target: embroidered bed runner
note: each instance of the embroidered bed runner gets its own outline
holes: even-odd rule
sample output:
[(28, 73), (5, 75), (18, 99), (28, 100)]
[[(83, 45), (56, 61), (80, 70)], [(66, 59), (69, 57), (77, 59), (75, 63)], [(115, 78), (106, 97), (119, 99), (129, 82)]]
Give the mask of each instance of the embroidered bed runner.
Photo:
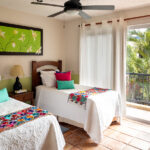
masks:
[(25, 123), (33, 120), (46, 115), (51, 114), (47, 112), (49, 111), (43, 110), (35, 106), (32, 107), (30, 107), (26, 109), (24, 109), (20, 111), (14, 112), (6, 115), (0, 116), (0, 132), (14, 128), (19, 126)]
[(81, 105), (86, 104), (87, 98), (90, 96), (96, 95), (102, 93), (109, 91), (111, 89), (106, 89), (98, 88), (94, 87), (94, 88), (83, 91), (79, 91), (79, 92), (72, 93), (69, 95), (69, 99), (67, 99), (73, 102), (78, 103)]

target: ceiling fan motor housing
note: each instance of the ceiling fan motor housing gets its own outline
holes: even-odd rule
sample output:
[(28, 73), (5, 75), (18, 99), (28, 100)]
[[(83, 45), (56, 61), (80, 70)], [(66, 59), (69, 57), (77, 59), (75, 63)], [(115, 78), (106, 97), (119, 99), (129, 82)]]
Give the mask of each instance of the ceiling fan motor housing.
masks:
[(37, 2), (43, 2), (43, 0), (37, 0)]
[(73, 10), (82, 10), (82, 7), (80, 2), (78, 1), (70, 0), (66, 2), (65, 1), (64, 7), (65, 5), (64, 11)]

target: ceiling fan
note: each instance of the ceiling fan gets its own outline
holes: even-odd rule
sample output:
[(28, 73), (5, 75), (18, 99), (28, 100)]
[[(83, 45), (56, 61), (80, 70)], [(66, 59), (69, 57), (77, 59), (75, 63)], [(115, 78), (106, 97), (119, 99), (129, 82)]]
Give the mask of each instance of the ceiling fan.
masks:
[(43, 0), (36, 0), (36, 2), (31, 2), (31, 4), (42, 5), (48, 6), (59, 7), (63, 8), (63, 10), (56, 13), (48, 16), (49, 17), (53, 17), (57, 16), (66, 12), (66, 13), (71, 14), (78, 14), (84, 19), (89, 19), (92, 17), (90, 16), (82, 10), (114, 10), (115, 8), (115, 6), (113, 5), (93, 5), (83, 6), (80, 2), (80, 0), (68, 0), (68, 1), (64, 3), (64, 7), (63, 5), (59, 5), (55, 4), (44, 3)]

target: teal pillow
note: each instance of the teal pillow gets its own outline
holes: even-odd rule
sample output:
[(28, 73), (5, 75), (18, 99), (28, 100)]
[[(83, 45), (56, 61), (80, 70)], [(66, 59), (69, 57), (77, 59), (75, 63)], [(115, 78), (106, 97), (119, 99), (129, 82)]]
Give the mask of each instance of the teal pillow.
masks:
[(75, 88), (74, 85), (74, 80), (68, 81), (61, 81), (57, 80), (58, 88), (59, 90), (64, 89), (74, 89)]
[(9, 99), (8, 93), (6, 88), (5, 88), (1, 90), (0, 91), (0, 103), (10, 100)]

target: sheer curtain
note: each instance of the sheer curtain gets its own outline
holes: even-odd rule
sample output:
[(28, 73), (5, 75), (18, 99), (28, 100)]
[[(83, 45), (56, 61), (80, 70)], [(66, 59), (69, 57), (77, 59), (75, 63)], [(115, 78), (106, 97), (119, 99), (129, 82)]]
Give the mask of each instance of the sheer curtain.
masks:
[(112, 60), (113, 53), (112, 28), (113, 30), (112, 25), (105, 22), (104, 22), (100, 25), (91, 24), (91, 26), (87, 27), (83, 25), (81, 29), (80, 42), (80, 84), (85, 85), (102, 87), (103, 88), (112, 88), (112, 81), (113, 77), (112, 70), (113, 65)]
[(118, 23), (117, 20), (113, 20), (112, 27), (113, 25), (113, 47), (114, 45), (113, 52), (114, 55), (113, 60), (113, 65), (114, 63), (113, 70), (114, 75), (113, 84), (113, 89), (117, 91), (120, 95), (122, 100), (122, 112), (124, 116), (126, 113), (126, 40), (127, 26), (125, 21), (123, 20), (125, 19), (120, 19), (120, 20)]
[(97, 86), (95, 87), (107, 88), (111, 89), (116, 90), (120, 93), (122, 99), (123, 105), (123, 112), (125, 112), (125, 88), (126, 90), (125, 83), (125, 64), (126, 59), (125, 54), (126, 50), (125, 49), (125, 33), (126, 25), (123, 19), (121, 19), (118, 23), (117, 19), (113, 19), (112, 23), (107, 23), (107, 21), (103, 21), (101, 25), (97, 25), (94, 23), (87, 27), (88, 26), (82, 25), (82, 26), (80, 30), (80, 84), (82, 85)]

